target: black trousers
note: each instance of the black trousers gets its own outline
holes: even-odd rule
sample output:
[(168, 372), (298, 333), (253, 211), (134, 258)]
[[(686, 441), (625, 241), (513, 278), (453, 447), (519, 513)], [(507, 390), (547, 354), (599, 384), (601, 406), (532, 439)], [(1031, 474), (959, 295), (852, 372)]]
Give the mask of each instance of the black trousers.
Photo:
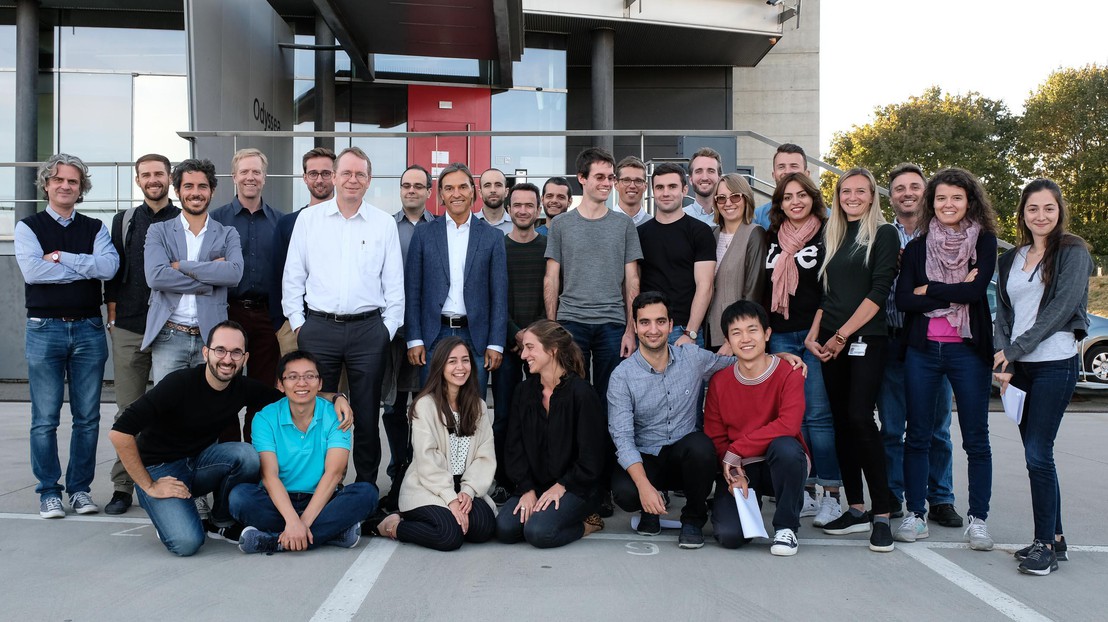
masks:
[(402, 513), (402, 520), (395, 529), (398, 541), (415, 544), (440, 551), (452, 551), (461, 547), (463, 542), (478, 543), (489, 541), (496, 534), (496, 520), (493, 511), (483, 499), (474, 497), (469, 515), (469, 529), (464, 535), (453, 514), (447, 507), (429, 505), (416, 508)]
[[(808, 470), (808, 462), (802, 445), (793, 437), (778, 437), (769, 444), (764, 461), (749, 464), (743, 468), (749, 480), (749, 486), (758, 496), (757, 502), (761, 508), (763, 496), (772, 494), (777, 500), (772, 523), (773, 529), (792, 529), (795, 533), (800, 529), (799, 515), (803, 502), (803, 492)], [(729, 492), (725, 481), (719, 477), (713, 506), (712, 521), (715, 538), (724, 548), (737, 548), (750, 540), (743, 533), (735, 499)]]
[[(707, 520), (707, 499), (718, 471), (715, 448), (711, 440), (701, 431), (693, 431), (671, 445), (663, 447), (658, 456), (642, 454), (642, 464), (648, 478), (655, 488), (661, 490), (684, 490), (686, 502), (681, 514), (681, 522), (703, 527)], [(642, 510), (638, 489), (627, 470), (616, 468), (612, 476), (612, 492), (615, 503), (626, 512), (637, 512)]]

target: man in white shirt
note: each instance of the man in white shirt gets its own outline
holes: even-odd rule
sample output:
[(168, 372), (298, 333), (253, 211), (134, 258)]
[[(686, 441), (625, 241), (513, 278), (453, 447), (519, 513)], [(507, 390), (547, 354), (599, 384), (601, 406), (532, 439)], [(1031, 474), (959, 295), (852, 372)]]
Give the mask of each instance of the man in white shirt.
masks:
[(643, 205), (647, 184), (646, 169), (645, 165), (637, 156), (627, 156), (617, 164), (616, 171), (618, 196), (617, 205), (619, 210), (632, 219), (633, 224), (637, 227), (652, 218)]
[(282, 306), (293, 330), (297, 332), (299, 348), (312, 352), (319, 359), (324, 391), (337, 391), (342, 365), (347, 366), (355, 423), (353, 457), (357, 481), (376, 483), (381, 454), (378, 412), (382, 382), (389, 343), (403, 321), (404, 305), (403, 265), (396, 225), (389, 215), (363, 200), (371, 181), (371, 163), (365, 152), (355, 146), (341, 151), (336, 162), (336, 197), (302, 212), (295, 225), (285, 265)]
[(684, 208), (685, 213), (711, 226), (715, 226), (715, 210), (713, 201), (714, 195), (722, 174), (722, 163), (720, 154), (713, 149), (706, 147), (701, 147), (693, 156), (689, 164), (689, 176), (695, 202)]

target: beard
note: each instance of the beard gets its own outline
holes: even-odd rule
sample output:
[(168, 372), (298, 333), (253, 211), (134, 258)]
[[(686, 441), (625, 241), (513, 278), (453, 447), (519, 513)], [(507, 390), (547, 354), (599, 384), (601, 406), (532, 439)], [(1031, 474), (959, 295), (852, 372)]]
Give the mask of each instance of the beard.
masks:
[(168, 193), (168, 188), (165, 184), (158, 188), (149, 185), (143, 187), (141, 190), (147, 203), (155, 203), (160, 201), (166, 197)]

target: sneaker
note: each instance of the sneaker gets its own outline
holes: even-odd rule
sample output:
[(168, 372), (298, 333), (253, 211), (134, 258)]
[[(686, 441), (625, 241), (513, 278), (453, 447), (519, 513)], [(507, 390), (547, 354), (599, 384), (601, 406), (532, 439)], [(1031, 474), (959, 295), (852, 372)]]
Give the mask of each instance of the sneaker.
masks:
[(803, 493), (803, 504), (800, 512), (799, 517), (811, 517), (816, 515), (819, 510), (819, 505), (814, 497), (806, 490)]
[(869, 512), (864, 512), (861, 517), (856, 517), (848, 511), (842, 513), (840, 517), (824, 525), (823, 532), (829, 535), (844, 535), (869, 531), (871, 528), (871, 516)]
[(238, 544), (238, 548), (244, 553), (272, 553), (279, 552), (283, 550), (277, 537), (271, 534), (263, 532), (252, 526), (249, 526), (242, 530), (241, 537)]
[[(1064, 536), (1059, 539), (1056, 539), (1053, 544), (1053, 550), (1058, 561), (1068, 561), (1067, 546)], [(1033, 544), (1016, 551), (1014, 555), (1016, 559), (1021, 562), (1027, 558), (1034, 546)]]
[(655, 514), (649, 513), (644, 511), (640, 513), (640, 519), (636, 531), (639, 535), (648, 536), (655, 536), (661, 534), (660, 516)]
[(964, 532), (964, 537), (972, 550), (987, 551), (993, 550), (994, 542), (988, 532), (985, 521), (976, 517), (970, 516), (970, 521)]
[(200, 497), (195, 497), (193, 500), (200, 518), (203, 521), (210, 519), (211, 512), (210, 507), (205, 496)]
[(886, 522), (873, 522), (869, 546), (870, 550), (877, 552), (889, 552), (893, 551), (895, 547), (890, 525)]
[(839, 499), (825, 493), (820, 501), (820, 508), (812, 523), (814, 527), (823, 527), (837, 519), (842, 515), (842, 508)]
[(70, 503), (75, 513), (82, 515), (100, 513), (100, 508), (92, 500), (90, 496), (87, 492), (75, 492), (70, 497)]
[(790, 529), (778, 529), (775, 533), (772, 545), (770, 551), (772, 555), (779, 556), (791, 556), (796, 554), (798, 549), (798, 542), (795, 533)]
[(40, 517), (48, 519), (57, 518), (64, 518), (66, 513), (62, 504), (62, 499), (58, 496), (52, 495), (43, 498), (40, 502)]
[[(349, 549), (355, 548), (359, 541), (361, 532), (359, 523), (356, 523), (347, 529), (334, 538), (326, 542), (326, 544), (333, 546)], [(247, 532), (244, 529), (243, 536), (244, 538)], [(240, 537), (240, 549), (243, 540)]]
[(231, 526), (220, 527), (210, 520), (203, 521), (204, 528), (208, 537), (217, 540), (222, 540), (233, 543), (239, 543), (242, 534), (244, 530), (243, 526), (235, 522)]
[(681, 532), (679, 536), (678, 545), (680, 549), (698, 549), (704, 546), (704, 540), (701, 528), (689, 523), (682, 523)]
[(937, 504), (930, 507), (927, 517), (930, 522), (935, 522), (942, 526), (952, 528), (961, 528), (963, 525), (963, 519), (956, 511), (952, 504)]
[(901, 542), (914, 542), (918, 539), (929, 538), (929, 531), (925, 520), (913, 513), (903, 519), (901, 523), (894, 533), (894, 540)]
[(1025, 558), (1019, 566), (1018, 569), (1021, 573), (1042, 576), (1048, 575), (1049, 573), (1058, 569), (1057, 557), (1054, 551), (1049, 548), (1039, 540), (1035, 540)]
[(505, 504), (511, 496), (509, 492), (503, 486), (496, 485), (489, 494), (490, 497), (498, 508), (499, 507)]
[(109, 502), (104, 509), (105, 513), (109, 515), (120, 515), (125, 513), (133, 503), (133, 499), (132, 495), (124, 492), (116, 491)]

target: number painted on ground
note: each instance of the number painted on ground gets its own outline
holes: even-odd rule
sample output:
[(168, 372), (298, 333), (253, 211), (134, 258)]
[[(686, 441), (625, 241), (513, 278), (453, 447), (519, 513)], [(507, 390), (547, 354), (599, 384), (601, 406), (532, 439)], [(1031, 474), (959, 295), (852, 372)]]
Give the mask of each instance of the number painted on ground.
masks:
[(656, 555), (659, 551), (659, 547), (656, 544), (645, 542), (632, 541), (625, 544), (627, 554), (642, 556)]

